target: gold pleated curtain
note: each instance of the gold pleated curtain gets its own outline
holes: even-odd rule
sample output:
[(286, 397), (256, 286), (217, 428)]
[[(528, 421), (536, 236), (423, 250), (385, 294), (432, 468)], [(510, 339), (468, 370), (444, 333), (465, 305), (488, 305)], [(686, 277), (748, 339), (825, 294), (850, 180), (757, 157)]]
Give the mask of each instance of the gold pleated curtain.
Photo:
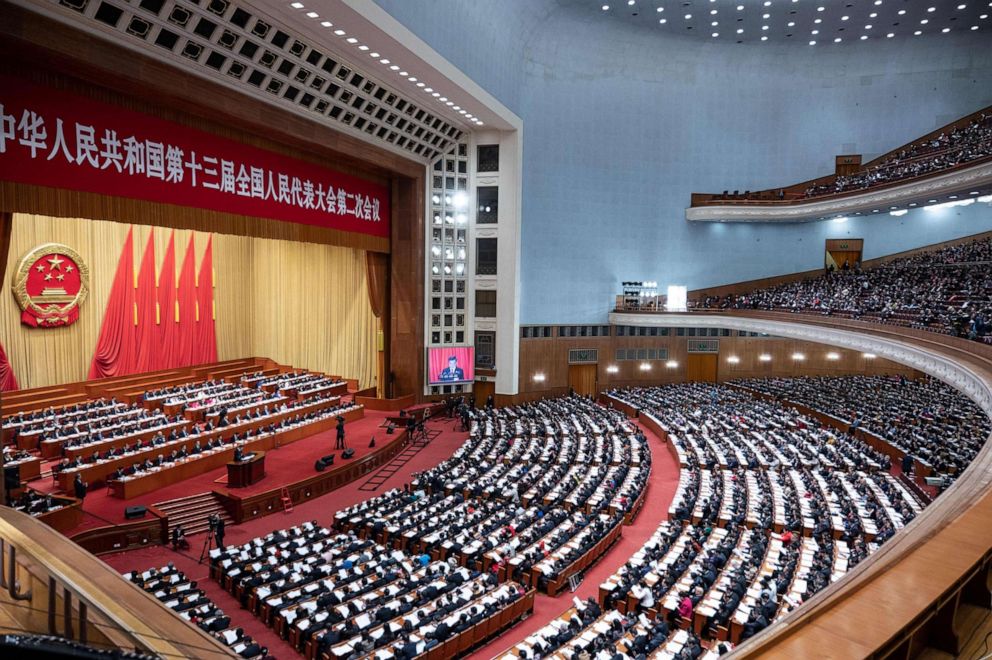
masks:
[[(216, 326), (219, 361), (253, 356), (270, 358), (282, 364), (358, 379), (362, 388), (374, 385), (376, 369), (376, 320), (369, 301), (365, 251), (355, 249), (307, 243), (214, 234), (213, 244)], [(21, 388), (32, 388), (85, 380), (101, 326), (111, 284), (129, 226), (116, 222), (14, 214), (4, 288), (0, 297), (0, 342), (5, 348)], [(69, 327), (38, 329), (21, 325), (20, 311), (10, 287), (22, 255), (45, 241), (63, 243), (76, 250), (90, 268), (90, 294), (81, 309), (79, 321)], [(171, 229), (134, 225), (134, 261), (136, 270), (151, 231), (155, 231), (156, 259), (160, 268)], [(181, 262), (192, 231), (179, 230), (175, 232), (177, 270)], [(196, 266), (201, 261), (208, 234), (195, 232)]]

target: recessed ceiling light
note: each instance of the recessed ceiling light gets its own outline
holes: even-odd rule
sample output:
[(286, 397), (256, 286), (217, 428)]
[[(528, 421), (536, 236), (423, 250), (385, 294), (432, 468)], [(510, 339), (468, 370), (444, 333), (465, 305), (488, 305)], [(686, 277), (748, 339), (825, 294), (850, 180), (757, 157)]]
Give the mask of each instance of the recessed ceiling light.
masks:
[(817, 12), (823, 12), (825, 9), (825, 7), (821, 6), (819, 7), (817, 7)]
[(661, 18), (659, 21), (660, 24), (664, 24), (667, 23), (667, 19)]
[(972, 25), (970, 29), (974, 31), (979, 29), (979, 27), (978, 25), (974, 25), (973, 27)]
[(334, 31), (334, 34), (338, 36), (342, 36), (346, 34), (346, 32), (345, 31), (341, 29), (338, 29)]
[(965, 4), (961, 4), (957, 6), (958, 11), (959, 10), (962, 10), (966, 8), (967, 5)]
[(307, 12), (306, 16), (310, 18), (318, 18), (319, 14), (316, 12), (310, 11), (312, 12)]
[(711, 24), (711, 26), (715, 27), (720, 23), (717, 21), (713, 21)]
[(408, 76), (408, 72), (406, 71), (400, 71), (399, 74), (400, 76), (404, 77)]
[(432, 92), (432, 96), (436, 98), (440, 96), (440, 93), (438, 92)]
[(902, 9), (897, 12), (899, 16), (907, 14), (905, 9)]
[(692, 17), (692, 15), (690, 14), (685, 14), (684, 19), (686, 20), (690, 20)]
[(391, 61), (388, 59), (384, 58), (379, 61), (383, 64), (386, 65), (390, 64)]
[[(988, 18), (988, 14), (983, 14), (978, 17), (983, 20)], [(992, 6), (992, 3), (990, 3), (990, 6)]]
[(768, 39), (768, 37), (766, 36), (762, 36), (761, 39), (761, 41), (767, 41)]
[(891, 32), (886, 35), (887, 38), (893, 38), (895, 36), (893, 32), (892, 34)]
[(845, 16), (847, 15), (841, 17), (842, 22), (843, 21), (845, 21), (849, 20), (849, 16)]
[(737, 34), (742, 34), (744, 32), (743, 28), (739, 28), (736, 30)]
[(718, 12), (717, 8), (710, 11), (711, 16), (712, 15), (716, 15)]
[(354, 44), (358, 42), (357, 38), (351, 37), (350, 37), (346, 39), (347, 43)]
[(866, 25), (865, 24), (865, 29), (868, 30), (872, 29), (874, 27), (870, 24)]
[(424, 90), (426, 93), (430, 93), (434, 91), (433, 90), (431, 87), (425, 87)]
[(745, 8), (744, 7), (743, 5), (739, 5), (736, 7), (737, 11), (741, 11)]
[(834, 43), (839, 43), (843, 40), (842, 39), (841, 37), (837, 37), (834, 39)]
[(411, 76), (407, 79), (411, 82), (417, 82), (418, 79), (416, 77), (412, 76)]
[(658, 7), (656, 10), (656, 12), (662, 12), (664, 11), (664, 7)]
[(770, 6), (772, 4), (771, 0), (765, 0), (764, 5), (766, 7)]
[(944, 33), (948, 33), (951, 29), (952, 28), (946, 27), (941, 30), (943, 34)]
[(817, 35), (819, 34), (819, 30), (814, 29), (814, 30), (811, 31), (812, 36), (813, 35)]
[(859, 38), (862, 40), (867, 40), (868, 38), (868, 36), (867, 35), (863, 35)]
[(605, 4), (601, 6), (603, 11), (608, 11), (610, 8), (610, 6)]
[(416, 84), (418, 88), (424, 88), (425, 86), (426, 85), (422, 82), (417, 82)]
[(365, 45), (359, 45), (358, 49), (364, 52), (369, 50), (369, 47)]
[(455, 104), (451, 101), (447, 101), (446, 104), (448, 106), (452, 106)]
[(439, 97), (439, 101), (444, 102), (445, 102), (448, 100), (447, 97), (441, 96)]
[(918, 30), (914, 32), (914, 36), (918, 36), (922, 35), (922, 31)]
[(465, 110), (461, 109), (460, 108), (459, 113), (463, 115), (467, 115), (467, 112)]
[(876, 18), (877, 16), (877, 12), (873, 12), (869, 14), (870, 19), (871, 18)]
[(877, 6), (882, 4), (882, 0), (875, 0), (874, 4)]
[(715, 38), (719, 36), (719, 33), (715, 32), (710, 35), (714, 38)]
[(925, 25), (926, 24), (928, 23), (928, 19), (921, 19), (920, 23)]
[(328, 28), (333, 26), (333, 24), (329, 21), (322, 21), (321, 24), (323, 27)]
[(816, 18), (814, 21), (815, 24), (819, 24), (822, 23), (822, 19)]
[(635, 0), (628, 0), (627, 4), (629, 5), (627, 6), (632, 6), (635, 4)]
[(767, 25), (762, 25), (762, 29), (763, 31), (767, 31), (769, 28), (769, 26)]
[(794, 21), (790, 21), (787, 25), (789, 26), (787, 27), (791, 27), (795, 26), (795, 22)]
[(374, 58), (379, 58), (380, 56), (381, 55), (377, 52), (374, 51), (370, 53), (370, 56)]
[(390, 69), (394, 71), (397, 71), (401, 68), (397, 65), (392, 65), (391, 64)]
[(454, 107), (453, 105), (453, 109), (457, 111), (461, 110), (460, 106), (455, 105)]
[(809, 45), (815, 45), (817, 42), (815, 40), (811, 40), (810, 42), (809, 40)]
[(935, 7), (928, 7), (927, 10), (928, 13), (931, 13), (935, 11)]
[(297, 9), (301, 9), (304, 7), (303, 3), (299, 2), (294, 2), (289, 5), (293, 8)]
[(762, 19), (766, 21), (769, 17), (770, 19), (770, 14), (766, 13), (762, 15)]

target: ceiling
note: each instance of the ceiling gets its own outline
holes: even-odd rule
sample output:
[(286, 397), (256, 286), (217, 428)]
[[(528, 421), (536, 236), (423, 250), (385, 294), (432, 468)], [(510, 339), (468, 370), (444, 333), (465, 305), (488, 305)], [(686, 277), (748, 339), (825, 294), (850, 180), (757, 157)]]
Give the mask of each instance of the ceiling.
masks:
[(590, 20), (597, 17), (604, 21), (621, 21), (666, 35), (679, 35), (726, 43), (799, 43), (811, 46), (831, 45), (903, 37), (939, 36), (952, 33), (992, 33), (992, 3), (988, 0), (557, 0), (559, 5), (580, 12)]

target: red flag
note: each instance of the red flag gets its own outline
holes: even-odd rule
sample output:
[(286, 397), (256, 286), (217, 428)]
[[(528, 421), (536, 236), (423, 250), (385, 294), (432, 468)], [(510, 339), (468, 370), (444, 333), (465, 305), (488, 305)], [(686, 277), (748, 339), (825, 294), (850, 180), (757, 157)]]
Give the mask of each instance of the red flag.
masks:
[(197, 304), (195, 256), (194, 237), (191, 235), (182, 264), (179, 280), (178, 303), (179, 316), (178, 331), (177, 366), (190, 366), (195, 364), (195, 348), (197, 340), (197, 333), (196, 310)]
[(212, 235), (208, 241), (200, 267), (197, 285), (198, 318), (197, 329), (197, 341), (195, 347), (196, 365), (217, 362), (217, 350), (214, 311), (212, 251)]
[(159, 368), (173, 368), (182, 366), (179, 360), (179, 329), (177, 317), (177, 289), (175, 263), (175, 231), (169, 237), (159, 276), (158, 291), (159, 339), (160, 353)]
[(138, 372), (154, 371), (159, 369), (160, 357), (160, 338), (155, 276), (155, 252), (154, 231), (149, 237), (140, 266), (135, 294), (138, 349)]
[(123, 247), (113, 282), (89, 373), (90, 380), (134, 373), (137, 365), (136, 336), (134, 320), (134, 277), (133, 254), (133, 226), (129, 231)]

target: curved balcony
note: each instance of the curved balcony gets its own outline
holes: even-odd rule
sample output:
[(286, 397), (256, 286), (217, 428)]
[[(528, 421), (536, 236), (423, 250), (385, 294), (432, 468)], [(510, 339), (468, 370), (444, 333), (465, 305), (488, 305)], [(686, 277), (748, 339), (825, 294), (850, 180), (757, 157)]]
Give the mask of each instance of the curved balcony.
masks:
[[(959, 628), (963, 627), (963, 604), (969, 603), (988, 608), (990, 571), (992, 564), (992, 445), (988, 441), (964, 474), (915, 520), (847, 576), (810, 599), (807, 603), (737, 649), (736, 657), (821, 657), (828, 648), (832, 657), (908, 657), (929, 646), (954, 655), (960, 652)], [(726, 328), (759, 332), (868, 352), (906, 364), (947, 382), (974, 400), (987, 414), (992, 413), (992, 348), (957, 338), (918, 330), (827, 317), (798, 319), (789, 313), (750, 311), (684, 314), (611, 312), (610, 323), (625, 325)]]

